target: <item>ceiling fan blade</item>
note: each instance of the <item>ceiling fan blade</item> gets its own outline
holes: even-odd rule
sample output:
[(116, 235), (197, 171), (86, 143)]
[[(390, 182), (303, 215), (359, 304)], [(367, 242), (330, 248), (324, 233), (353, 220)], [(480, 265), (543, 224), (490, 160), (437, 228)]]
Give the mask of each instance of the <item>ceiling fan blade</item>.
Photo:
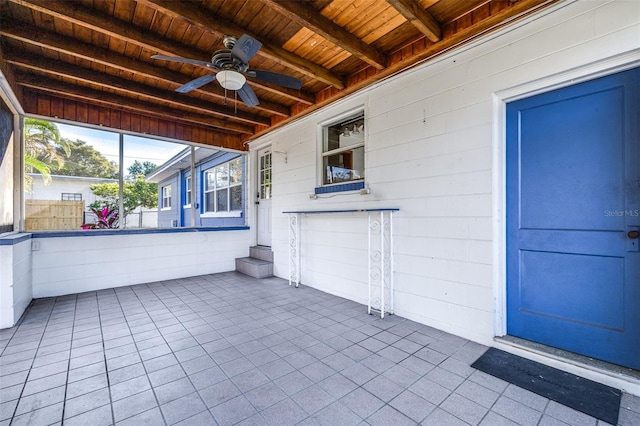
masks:
[(231, 49), (231, 54), (240, 59), (243, 63), (247, 64), (250, 59), (258, 52), (262, 45), (262, 43), (248, 35), (244, 34), (237, 40), (232, 50)]
[(185, 93), (189, 92), (193, 90), (201, 87), (208, 83), (213, 81), (217, 78), (215, 73), (211, 73), (203, 76), (191, 81), (180, 87), (175, 92)]
[(249, 107), (253, 107), (258, 105), (259, 101), (255, 93), (246, 82), (237, 92), (238, 95), (245, 104)]
[(162, 55), (154, 55), (150, 57), (153, 59), (158, 59), (175, 62), (186, 63), (203, 66), (209, 68), (216, 69), (211, 62), (209, 62), (198, 60), (178, 57), (174, 57)]
[(300, 79), (286, 75), (269, 71), (252, 69), (247, 74), (257, 79), (268, 83), (272, 83), (281, 86), (294, 89), (301, 89), (302, 85), (302, 81)]

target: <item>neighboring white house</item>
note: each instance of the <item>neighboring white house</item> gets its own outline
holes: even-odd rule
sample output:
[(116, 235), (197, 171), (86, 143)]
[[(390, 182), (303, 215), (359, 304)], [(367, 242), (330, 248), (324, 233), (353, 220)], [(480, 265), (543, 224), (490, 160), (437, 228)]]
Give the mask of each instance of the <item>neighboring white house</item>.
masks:
[[(40, 174), (28, 173), (32, 180), (30, 191), (25, 191), (25, 199), (32, 200), (83, 201), (85, 214), (84, 223), (90, 223), (94, 221), (93, 214), (88, 207), (99, 198), (90, 189), (91, 185), (103, 183), (118, 182), (117, 179), (57, 175), (51, 175), (51, 181), (47, 183), (43, 180)], [(125, 228), (150, 228), (157, 227), (158, 219), (158, 214), (156, 209), (146, 209), (138, 207), (131, 212), (125, 219)], [(142, 224), (139, 222), (142, 217)]]

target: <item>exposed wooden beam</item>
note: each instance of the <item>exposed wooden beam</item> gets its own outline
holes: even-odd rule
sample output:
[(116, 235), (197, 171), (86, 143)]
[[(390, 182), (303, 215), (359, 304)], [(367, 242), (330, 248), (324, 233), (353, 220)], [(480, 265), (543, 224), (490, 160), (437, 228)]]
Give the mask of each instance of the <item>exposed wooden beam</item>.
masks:
[(17, 67), (56, 76), (74, 79), (90, 84), (102, 85), (133, 96), (141, 96), (158, 101), (167, 102), (182, 109), (192, 110), (200, 113), (216, 115), (223, 119), (227, 119), (244, 122), (245, 124), (269, 126), (272, 122), (268, 118), (239, 111), (234, 112), (233, 108), (223, 108), (218, 105), (175, 92), (169, 92), (106, 74), (93, 72), (95, 71), (62, 62), (23, 53), (18, 54), (12, 49), (5, 49), (5, 58), (7, 62)]
[(385, 0), (402, 15), (432, 42), (438, 42), (442, 37), (441, 29), (437, 20), (420, 5), (418, 1), (414, 0)]
[[(165, 54), (206, 61), (210, 61), (212, 52), (202, 52), (188, 48), (181, 44), (173, 42), (150, 31), (144, 31), (137, 27), (124, 22), (111, 16), (87, 9), (67, 1), (51, 0), (8, 0), (14, 3), (73, 23), (145, 48)], [(259, 80), (249, 79), (252, 86), (287, 97), (295, 101), (310, 104), (314, 103), (314, 97), (310, 94), (301, 91), (263, 83)]]
[(312, 62), (298, 56), (246, 29), (229, 22), (217, 18), (211, 13), (187, 3), (168, 0), (138, 0), (138, 3), (142, 3), (176, 19), (186, 19), (204, 31), (211, 32), (221, 35), (230, 34), (238, 37), (244, 33), (264, 43), (258, 54), (266, 57), (312, 78), (317, 79), (329, 85), (342, 90), (345, 86), (344, 80), (328, 70)]
[[(164, 81), (176, 88), (190, 81), (192, 77), (144, 62), (135, 60), (118, 54), (110, 50), (104, 49), (41, 29), (33, 32), (28, 25), (13, 21), (4, 21), (0, 27), (0, 35), (44, 48), (74, 56), (93, 62), (99, 63), (113, 68), (136, 73)], [(268, 101), (262, 101), (255, 108), (285, 117), (292, 115), (288, 107)], [(218, 85), (209, 85), (193, 91), (212, 95), (219, 99), (225, 99), (224, 91)]]
[(378, 69), (383, 69), (386, 65), (386, 59), (384, 55), (372, 46), (364, 42), (359, 38), (313, 9), (305, 5), (304, 2), (297, 1), (275, 0), (261, 0), (284, 16), (300, 25), (309, 29), (357, 57), (366, 63)]
[(176, 120), (188, 123), (217, 128), (220, 132), (236, 134), (253, 134), (254, 128), (250, 126), (234, 123), (209, 116), (165, 107), (135, 99), (125, 97), (106, 92), (94, 90), (83, 86), (69, 84), (58, 80), (50, 79), (32, 73), (26, 74), (17, 73), (16, 78), (17, 84), (44, 92), (55, 94), (63, 98), (78, 99), (100, 105), (122, 110), (134, 111), (148, 115), (156, 116), (165, 119)]

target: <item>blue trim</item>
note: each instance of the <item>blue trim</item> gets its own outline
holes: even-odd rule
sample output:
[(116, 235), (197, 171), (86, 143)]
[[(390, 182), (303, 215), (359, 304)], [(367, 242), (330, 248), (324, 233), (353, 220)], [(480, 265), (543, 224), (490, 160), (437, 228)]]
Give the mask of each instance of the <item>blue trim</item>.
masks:
[(319, 187), (315, 187), (315, 194), (321, 194), (338, 192), (353, 191), (359, 190), (365, 188), (365, 183), (362, 179), (362, 181), (353, 182), (335, 185)]
[(295, 211), (283, 211), (284, 214), (312, 214), (335, 213), (344, 213), (367, 212), (399, 211), (399, 208), (370, 208), (368, 209), (356, 209), (334, 210), (317, 210)]
[(229, 231), (249, 230), (250, 226), (232, 226), (228, 227), (218, 227), (174, 228), (150, 229), (136, 229), (114, 230), (92, 230), (72, 231), (32, 232), (32, 238), (46, 238), (69, 237), (85, 237), (98, 236), (121, 235), (156, 234), (180, 233), (191, 232), (206, 232)]
[(32, 238), (32, 233), (27, 233), (29, 234), (19, 234), (9, 235), (4, 237), (0, 237), (0, 246), (9, 245), (15, 245), (28, 240)]

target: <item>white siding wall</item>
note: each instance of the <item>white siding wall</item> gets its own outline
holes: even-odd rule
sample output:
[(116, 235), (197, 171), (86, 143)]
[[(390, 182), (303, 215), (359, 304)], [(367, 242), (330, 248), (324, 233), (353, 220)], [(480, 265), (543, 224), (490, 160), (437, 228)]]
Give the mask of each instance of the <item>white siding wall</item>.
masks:
[[(27, 240), (11, 245), (0, 245), (0, 329), (13, 326), (18, 320), (32, 299), (31, 270), (31, 242), (28, 238)], [(13, 237), (6, 237), (7, 240)]]
[[(498, 229), (504, 226), (500, 203), (503, 196), (501, 128), (504, 124), (495, 103), (496, 94), (506, 91), (524, 92), (530, 85), (563, 73), (588, 74), (598, 61), (626, 54), (638, 58), (640, 47), (640, 2), (634, 0), (562, 2), (514, 27), (500, 32), (403, 75), (388, 80), (288, 126), (265, 138), (254, 142), (251, 149), (271, 141), (274, 151), (287, 152), (287, 161), (281, 156), (274, 156), (273, 241), (276, 276), (288, 277), (288, 221), (282, 211), (388, 207), (401, 208), (395, 217), (395, 313), (486, 344), (501, 330), (497, 319), (501, 314), (500, 299), (504, 284), (501, 270), (504, 247)], [(302, 225), (301, 274), (303, 284), (365, 303), (367, 276), (366, 243), (366, 216), (355, 214), (304, 216)], [(366, 118), (366, 182), (373, 192), (369, 195), (345, 194), (314, 200), (309, 198), (317, 184), (317, 124), (358, 106), (364, 106)]]
[(132, 235), (112, 235), (85, 237), (34, 238), (33, 242), (40, 247), (32, 252), (33, 262), (33, 297), (38, 298), (62, 295), (157, 281), (235, 270), (235, 258), (248, 256), (249, 246), (249, 230), (244, 230), (230, 231), (169, 233), (156, 233)]

